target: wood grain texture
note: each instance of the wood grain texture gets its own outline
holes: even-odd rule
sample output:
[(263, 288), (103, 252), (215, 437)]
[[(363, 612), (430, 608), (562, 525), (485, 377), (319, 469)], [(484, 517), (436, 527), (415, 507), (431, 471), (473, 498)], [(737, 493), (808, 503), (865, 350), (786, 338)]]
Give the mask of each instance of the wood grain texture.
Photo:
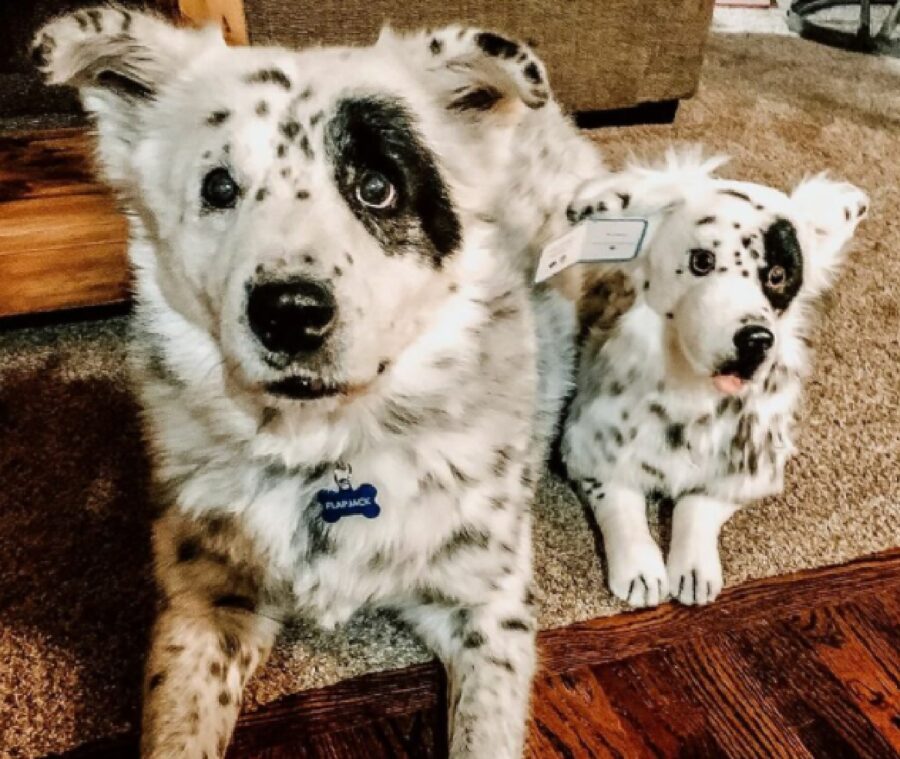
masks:
[[(302, 692), (269, 705), (258, 712), (243, 715), (233, 741), (232, 754), (236, 756), (253, 755), (262, 750), (293, 741), (307, 742), (316, 737), (325, 737), (367, 724), (383, 723), (412, 714), (428, 714), (431, 725), (445, 726), (445, 697), (446, 685), (443, 669), (434, 662), (407, 668), (371, 674), (338, 683), (331, 687)], [(427, 733), (433, 737), (446, 731), (442, 726), (436, 733), (432, 730)]]
[[(790, 759), (900, 756), (900, 548), (839, 566), (754, 581), (726, 590), (712, 606), (695, 610), (670, 604), (659, 608), (595, 620), (540, 634), (541, 668), (535, 680), (527, 759), (588, 759), (662, 757), (782, 757)], [(332, 687), (301, 693), (242, 716), (228, 759), (446, 757), (445, 682), (440, 666), (429, 664), (347, 680)], [(126, 739), (87, 747), (67, 755), (71, 759), (134, 756), (134, 742)]]
[(64, 129), (0, 137), (0, 312), (3, 316), (117, 302), (127, 298), (129, 280), (126, 256), (127, 226), (110, 192), (93, 177), (90, 139), (82, 129)]
[[(419, 712), (414, 714), (354, 726), (348, 720), (348, 727), (330, 733), (310, 736), (293, 744), (277, 746), (248, 754), (256, 759), (341, 759), (360, 755), (361, 750), (367, 759), (438, 759), (446, 755), (447, 749), (438, 738), (437, 731), (444, 731), (444, 726), (434, 718), (433, 713)], [(228, 756), (242, 756), (240, 749), (233, 749)]]

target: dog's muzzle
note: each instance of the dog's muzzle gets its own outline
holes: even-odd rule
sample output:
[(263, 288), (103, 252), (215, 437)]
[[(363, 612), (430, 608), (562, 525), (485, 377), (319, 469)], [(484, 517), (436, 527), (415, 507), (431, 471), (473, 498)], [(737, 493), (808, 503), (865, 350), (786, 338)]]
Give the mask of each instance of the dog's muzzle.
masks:
[(744, 383), (750, 380), (765, 361), (769, 351), (774, 343), (774, 335), (772, 331), (760, 325), (747, 325), (738, 330), (732, 338), (736, 351), (735, 358), (729, 360), (719, 367), (713, 377), (713, 383), (719, 391), (728, 394), (735, 394), (744, 387)]

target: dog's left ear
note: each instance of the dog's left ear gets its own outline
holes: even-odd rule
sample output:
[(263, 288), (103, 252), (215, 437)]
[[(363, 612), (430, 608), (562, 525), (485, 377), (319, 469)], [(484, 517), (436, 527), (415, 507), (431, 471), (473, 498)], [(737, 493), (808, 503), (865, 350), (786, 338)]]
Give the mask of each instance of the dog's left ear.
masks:
[(512, 118), (524, 108), (539, 109), (547, 105), (551, 97), (545, 66), (528, 44), (488, 31), (451, 25), (432, 32), (409, 35), (398, 35), (388, 28), (383, 29), (378, 45), (394, 46), (413, 69), (428, 79), (429, 90), (437, 93), (449, 114), (473, 119)]
[(178, 28), (156, 15), (107, 6), (97, 6), (61, 16), (49, 22), (38, 31), (32, 44), (32, 59), (50, 84), (63, 84), (78, 88), (86, 109), (97, 117), (101, 131), (108, 127), (122, 127), (137, 118), (143, 109), (152, 105), (159, 91), (175, 78), (187, 63), (205, 49), (225, 45), (214, 29), (199, 30)]
[(812, 292), (817, 293), (826, 289), (843, 261), (850, 241), (859, 222), (865, 218), (868, 211), (869, 199), (865, 192), (850, 183), (834, 181), (822, 174), (803, 180), (790, 195), (798, 211), (798, 221), (805, 227), (801, 238), (804, 242), (804, 280)]
[(97, 128), (98, 164), (107, 180), (117, 188), (125, 188), (133, 174), (135, 140), (144, 133), (142, 125), (156, 104), (160, 93), (183, 72), (188, 63), (207, 51), (225, 46), (218, 31), (211, 28), (201, 30), (178, 28), (156, 15), (110, 6), (97, 6), (61, 16), (48, 23), (37, 32), (32, 47), (32, 58), (50, 84), (67, 85), (77, 88), (86, 111), (93, 115)]

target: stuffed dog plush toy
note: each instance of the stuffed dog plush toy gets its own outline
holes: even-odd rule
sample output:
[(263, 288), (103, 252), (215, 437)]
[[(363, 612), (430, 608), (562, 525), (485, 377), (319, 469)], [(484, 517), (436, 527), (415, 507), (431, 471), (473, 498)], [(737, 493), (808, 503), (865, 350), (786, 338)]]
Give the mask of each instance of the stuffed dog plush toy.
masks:
[[(715, 178), (713, 172), (721, 162), (671, 154), (663, 168), (637, 167), (584, 184), (568, 213), (573, 220), (639, 217), (649, 220), (641, 251), (628, 267), (636, 299), (612, 331), (596, 330), (588, 333), (580, 359), (576, 393), (564, 431), (561, 451), (568, 474), (596, 517), (604, 539), (611, 592), (635, 606), (654, 606), (671, 594), (684, 604), (705, 604), (714, 600), (724, 585), (717, 544), (720, 527), (744, 503), (782, 491), (784, 464), (792, 452), (792, 427), (809, 362), (807, 350), (813, 299), (827, 289), (845, 257), (846, 246), (867, 209), (867, 196), (854, 186), (819, 175), (801, 182), (789, 195), (769, 187)], [(671, 499), (674, 503), (671, 545), (666, 561), (649, 531), (646, 516), (647, 499)]]

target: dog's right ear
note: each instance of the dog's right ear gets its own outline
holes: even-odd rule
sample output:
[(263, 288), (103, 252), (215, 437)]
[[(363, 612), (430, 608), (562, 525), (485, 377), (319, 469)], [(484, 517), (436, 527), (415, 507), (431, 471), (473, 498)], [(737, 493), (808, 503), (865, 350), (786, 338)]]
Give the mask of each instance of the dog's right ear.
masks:
[(51, 84), (63, 84), (78, 87), (86, 109), (97, 116), (101, 131), (110, 128), (127, 128), (141, 109), (152, 102), (158, 93), (192, 57), (210, 47), (225, 44), (214, 29), (196, 30), (177, 28), (159, 17), (122, 8), (103, 6), (83, 10), (60, 17), (48, 23), (37, 32), (32, 47), (32, 59)]
[(552, 99), (545, 66), (529, 45), (488, 31), (457, 26), (449, 26), (434, 31), (400, 36), (387, 27), (382, 31), (378, 45), (394, 47), (423, 76), (428, 78), (429, 90), (437, 93), (448, 113), (476, 120), (497, 118), (507, 120), (521, 114), (524, 109), (541, 109)]
[(818, 294), (829, 287), (846, 256), (849, 243), (855, 232), (857, 226), (868, 214), (869, 198), (865, 192), (852, 184), (833, 180), (824, 174), (805, 178), (793, 191), (790, 196), (799, 211), (798, 222), (806, 227), (808, 246), (804, 253), (804, 283), (810, 292)]

